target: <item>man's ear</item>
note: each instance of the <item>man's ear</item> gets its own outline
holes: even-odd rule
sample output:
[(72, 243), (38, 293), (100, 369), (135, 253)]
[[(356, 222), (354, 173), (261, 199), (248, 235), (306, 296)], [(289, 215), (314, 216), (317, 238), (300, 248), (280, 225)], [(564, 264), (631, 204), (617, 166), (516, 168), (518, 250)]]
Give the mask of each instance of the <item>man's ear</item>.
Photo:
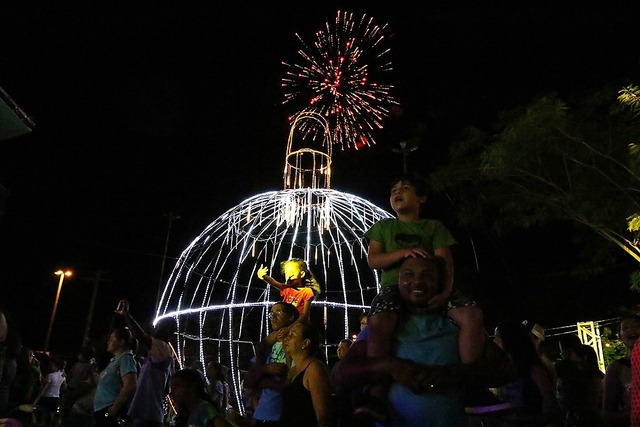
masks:
[(305, 272), (304, 270), (300, 272), (300, 278), (304, 278), (306, 274), (306, 270)]

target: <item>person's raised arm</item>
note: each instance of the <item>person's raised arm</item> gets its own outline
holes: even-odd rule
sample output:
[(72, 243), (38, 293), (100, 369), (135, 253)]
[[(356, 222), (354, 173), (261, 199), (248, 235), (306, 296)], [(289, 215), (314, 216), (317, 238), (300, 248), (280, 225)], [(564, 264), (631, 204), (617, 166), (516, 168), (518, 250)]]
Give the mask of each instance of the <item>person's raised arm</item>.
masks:
[(126, 323), (132, 334), (132, 336), (145, 346), (148, 348), (151, 346), (152, 339), (150, 335), (148, 335), (138, 323), (131, 315), (129, 311), (129, 303), (126, 299), (121, 299), (118, 305), (118, 310), (115, 312), (120, 315), (125, 319)]
[(0, 312), (0, 343), (5, 341), (8, 331), (8, 326), (5, 314), (1, 311)]
[(419, 257), (430, 258), (431, 256), (428, 252), (420, 248), (410, 248), (394, 250), (394, 251), (385, 252), (382, 243), (372, 239), (369, 243), (367, 259), (368, 266), (373, 269), (383, 269), (388, 268), (398, 263), (404, 259), (410, 257)]
[(277, 281), (268, 275), (268, 267), (261, 265), (257, 272), (257, 275), (259, 279), (264, 281), (281, 291), (287, 287), (285, 284)]
[(315, 296), (308, 298), (304, 303), (303, 309), (302, 313), (294, 323), (300, 322), (301, 323), (310, 323), (310, 314), (312, 302), (315, 298)]

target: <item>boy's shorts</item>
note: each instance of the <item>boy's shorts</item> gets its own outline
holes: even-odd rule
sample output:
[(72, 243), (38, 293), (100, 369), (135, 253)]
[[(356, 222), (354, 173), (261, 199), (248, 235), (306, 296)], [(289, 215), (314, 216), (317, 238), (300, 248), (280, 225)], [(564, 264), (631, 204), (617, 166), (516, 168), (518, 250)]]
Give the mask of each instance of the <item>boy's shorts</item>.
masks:
[[(373, 299), (369, 313), (369, 317), (380, 312), (385, 312), (400, 311), (404, 306), (399, 291), (399, 287), (397, 286), (384, 286), (375, 298)], [(456, 308), (468, 306), (477, 306), (477, 302), (461, 292), (454, 289), (447, 303), (445, 310), (446, 311)]]

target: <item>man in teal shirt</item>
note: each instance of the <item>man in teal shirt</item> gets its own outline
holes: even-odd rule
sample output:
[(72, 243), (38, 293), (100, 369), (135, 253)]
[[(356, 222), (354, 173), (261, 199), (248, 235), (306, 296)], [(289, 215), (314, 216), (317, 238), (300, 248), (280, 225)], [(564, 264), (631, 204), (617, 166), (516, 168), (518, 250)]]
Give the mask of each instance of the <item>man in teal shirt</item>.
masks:
[(461, 364), (458, 347), (458, 326), (447, 315), (444, 302), (437, 307), (429, 303), (433, 296), (442, 291), (444, 262), (441, 258), (409, 257), (400, 264), (398, 276), (399, 292), (404, 308), (393, 335), (392, 355), (381, 358), (367, 358), (366, 333), (361, 335), (358, 342), (351, 346), (333, 377), (340, 383), (347, 385), (362, 384), (372, 381), (388, 381), (392, 383), (387, 395), (392, 409), (386, 420), (379, 425), (394, 427), (468, 427), (463, 400), (463, 386), (503, 374), (505, 359), (496, 359), (496, 363), (488, 366)]

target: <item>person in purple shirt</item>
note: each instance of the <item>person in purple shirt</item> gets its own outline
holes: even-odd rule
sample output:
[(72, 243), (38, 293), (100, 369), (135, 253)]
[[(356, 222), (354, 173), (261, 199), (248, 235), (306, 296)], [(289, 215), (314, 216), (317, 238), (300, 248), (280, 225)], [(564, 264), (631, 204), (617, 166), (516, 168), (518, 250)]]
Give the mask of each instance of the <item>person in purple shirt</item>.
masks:
[(158, 321), (153, 331), (153, 335), (147, 334), (129, 312), (129, 304), (127, 300), (121, 300), (116, 313), (122, 315), (133, 335), (147, 351), (139, 373), (137, 387), (127, 414), (129, 418), (129, 427), (162, 427), (165, 416), (165, 400), (168, 393), (169, 381), (174, 365), (173, 353), (169, 342), (176, 330), (175, 319), (171, 318), (165, 318)]

